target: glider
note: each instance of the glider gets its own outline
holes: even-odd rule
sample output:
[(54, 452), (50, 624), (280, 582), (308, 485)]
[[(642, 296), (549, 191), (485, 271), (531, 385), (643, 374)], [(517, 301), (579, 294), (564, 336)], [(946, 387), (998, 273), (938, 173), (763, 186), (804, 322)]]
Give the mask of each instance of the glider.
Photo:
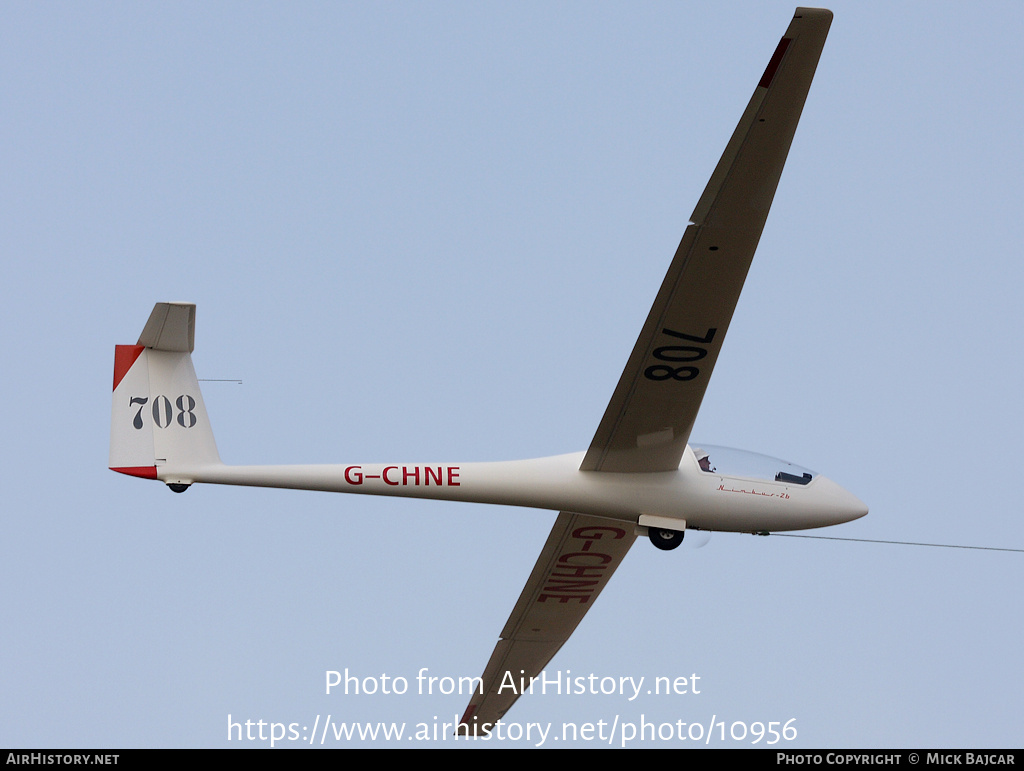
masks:
[(115, 472), (162, 481), (178, 493), (198, 482), (411, 497), (547, 508), (560, 513), (482, 675), (482, 683), (461, 720), (460, 731), (473, 735), (488, 732), (515, 702), (519, 691), (501, 683), (538, 675), (574, 631), (640, 534), (666, 551), (678, 545), (687, 529), (757, 533), (823, 527), (866, 516), (867, 508), (858, 498), (824, 476), (764, 456), (689, 444), (691, 431), (755, 252), (832, 18), (828, 10), (799, 8), (770, 60), (697, 206), (589, 448), (581, 453), (522, 461), (483, 463), (414, 463), (272, 466), (229, 466), (221, 463), (191, 359), (194, 346), (195, 304), (157, 303), (136, 345), (116, 346), (109, 465)]

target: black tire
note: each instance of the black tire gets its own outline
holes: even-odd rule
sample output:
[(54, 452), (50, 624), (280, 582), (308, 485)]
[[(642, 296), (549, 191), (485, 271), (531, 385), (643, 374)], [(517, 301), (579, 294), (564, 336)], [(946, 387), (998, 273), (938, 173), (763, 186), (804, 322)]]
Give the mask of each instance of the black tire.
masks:
[(661, 550), (672, 550), (678, 547), (682, 543), (684, 536), (684, 531), (679, 531), (652, 527), (648, 529), (648, 535), (651, 542), (654, 546)]

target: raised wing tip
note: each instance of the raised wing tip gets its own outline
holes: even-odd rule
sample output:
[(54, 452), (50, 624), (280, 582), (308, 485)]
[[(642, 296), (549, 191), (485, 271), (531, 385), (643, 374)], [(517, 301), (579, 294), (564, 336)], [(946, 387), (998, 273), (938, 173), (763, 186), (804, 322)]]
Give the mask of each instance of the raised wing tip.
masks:
[(794, 18), (816, 18), (831, 21), (834, 15), (831, 10), (822, 8), (812, 8), (798, 7), (795, 12)]
[(769, 87), (790, 44), (801, 31), (817, 32), (818, 34), (827, 33), (834, 15), (830, 10), (813, 8), (797, 8), (792, 21), (786, 33), (781, 39), (758, 85), (761, 89)]

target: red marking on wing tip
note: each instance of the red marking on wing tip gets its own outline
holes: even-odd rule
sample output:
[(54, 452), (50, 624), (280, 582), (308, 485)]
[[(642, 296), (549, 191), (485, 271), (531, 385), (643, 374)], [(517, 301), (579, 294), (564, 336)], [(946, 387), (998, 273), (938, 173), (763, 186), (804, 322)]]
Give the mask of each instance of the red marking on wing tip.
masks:
[(758, 85), (760, 87), (768, 88), (773, 80), (791, 40), (783, 37), (780, 41)]
[(144, 349), (144, 346), (138, 345), (115, 345), (115, 354), (113, 388), (115, 390), (121, 381), (134, 364)]
[[(457, 735), (463, 735), (467, 737), (477, 738), (490, 734), (490, 727), (471, 722), (478, 705), (469, 705), (455, 730)], [(460, 730), (465, 733), (460, 734)]]
[(110, 467), (112, 471), (132, 476), (149, 479), (157, 479), (157, 467), (155, 466), (131, 467)]

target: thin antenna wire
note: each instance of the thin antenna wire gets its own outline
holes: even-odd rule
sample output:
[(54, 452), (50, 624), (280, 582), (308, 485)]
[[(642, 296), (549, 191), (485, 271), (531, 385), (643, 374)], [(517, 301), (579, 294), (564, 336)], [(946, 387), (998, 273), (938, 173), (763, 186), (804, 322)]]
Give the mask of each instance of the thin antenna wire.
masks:
[(230, 379), (197, 379), (201, 382), (229, 382), (233, 383), (242, 384), (243, 382), (242, 380)]
[(1020, 553), (1024, 553), (1024, 549), (979, 546), (975, 546), (913, 542), (835, 537), (791, 534), (787, 533), (769, 533), (773, 536), (815, 539), (874, 543), (949, 548), (998, 551)]

